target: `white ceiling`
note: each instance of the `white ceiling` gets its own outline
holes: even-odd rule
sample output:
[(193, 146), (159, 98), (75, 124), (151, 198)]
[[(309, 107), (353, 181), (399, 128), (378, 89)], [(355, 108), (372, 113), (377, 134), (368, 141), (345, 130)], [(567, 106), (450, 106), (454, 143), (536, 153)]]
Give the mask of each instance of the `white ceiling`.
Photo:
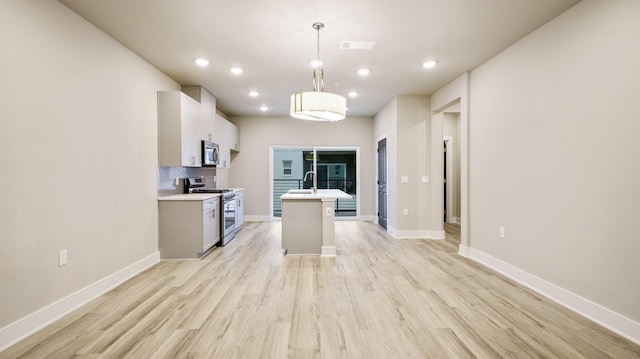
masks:
[[(216, 96), (218, 109), (229, 116), (288, 116), (290, 95), (295, 92), (312, 90), (312, 73), (310, 62), (316, 55), (316, 33), (311, 25), (318, 20), (326, 25), (321, 32), (321, 58), (324, 64), (325, 90), (345, 95), (353, 89), (360, 94), (356, 99), (348, 98), (348, 116), (373, 116), (396, 95), (423, 95), (432, 93), (464, 72), (472, 69), (569, 8), (580, 0), (329, 0), (305, 1), (292, 0), (58, 0), (183, 85), (203, 85)], [(340, 42), (345, 41), (377, 41), (374, 50), (339, 50)], [(206, 68), (198, 68), (192, 60), (197, 57), (207, 57), (212, 63)], [(420, 65), (428, 59), (437, 59), (439, 65), (429, 71)], [(361, 67), (371, 68), (371, 74), (364, 79), (355, 73)], [(241, 66), (245, 72), (238, 76), (229, 72), (230, 66)], [(258, 90), (261, 95), (255, 99), (248, 96), (249, 90)], [(265, 113), (260, 111), (259, 106), (265, 104), (271, 109)]]

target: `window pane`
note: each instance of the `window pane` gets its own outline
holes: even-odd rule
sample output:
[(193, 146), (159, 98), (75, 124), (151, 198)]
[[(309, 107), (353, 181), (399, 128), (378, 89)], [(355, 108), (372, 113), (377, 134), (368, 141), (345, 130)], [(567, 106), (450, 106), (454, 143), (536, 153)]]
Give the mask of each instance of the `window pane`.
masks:
[(356, 184), (357, 160), (356, 150), (324, 149), (317, 149), (318, 188), (329, 189), (339, 189), (351, 195), (353, 199), (341, 199), (336, 201), (336, 216), (357, 216), (357, 188)]
[[(357, 162), (357, 151), (353, 149), (339, 149), (315, 148), (317, 162), (316, 166), (317, 172), (317, 189), (339, 189), (351, 195), (353, 198), (348, 200), (344, 199), (336, 200), (336, 216), (357, 216), (357, 188), (356, 184)], [(289, 148), (273, 148), (273, 217), (281, 217), (281, 195), (292, 189), (312, 188), (313, 184), (313, 175), (308, 175), (305, 182), (304, 178), (306, 173), (313, 170), (314, 147), (291, 147)]]

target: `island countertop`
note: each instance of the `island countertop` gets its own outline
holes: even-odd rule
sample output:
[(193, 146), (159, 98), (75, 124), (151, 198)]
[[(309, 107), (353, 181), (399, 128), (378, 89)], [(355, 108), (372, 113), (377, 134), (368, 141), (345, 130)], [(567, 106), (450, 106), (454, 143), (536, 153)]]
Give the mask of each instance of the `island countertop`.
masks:
[(348, 199), (352, 198), (352, 196), (340, 190), (336, 189), (319, 189), (314, 193), (286, 193), (281, 196), (281, 200), (293, 200), (324, 199)]

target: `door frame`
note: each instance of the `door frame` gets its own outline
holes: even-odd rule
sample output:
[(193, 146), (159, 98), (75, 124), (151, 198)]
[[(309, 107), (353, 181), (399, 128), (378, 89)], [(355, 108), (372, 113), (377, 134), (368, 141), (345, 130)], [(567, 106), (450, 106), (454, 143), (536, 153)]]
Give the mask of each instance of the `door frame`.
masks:
[(453, 214), (455, 209), (457, 210), (456, 205), (455, 207), (456, 202), (454, 197), (456, 182), (454, 175), (454, 153), (455, 145), (454, 140), (452, 136), (444, 136), (444, 142), (447, 142), (447, 150), (445, 164), (446, 162), (446, 177), (447, 181), (446, 185), (446, 195), (447, 223), (457, 223)]
[[(460, 106), (459, 138), (460, 178), (460, 207), (458, 210), (460, 214), (460, 237), (461, 241), (458, 253), (463, 256), (468, 257), (470, 250), (470, 231), (469, 164), (469, 128), (468, 105), (468, 93), (452, 97), (452, 100), (437, 108), (432, 114), (432, 118), (430, 129), (432, 134), (439, 133), (438, 143), (443, 136), (442, 129), (442, 119), (445, 111), (454, 106)], [(443, 202), (441, 197), (442, 189), (440, 185), (440, 195), (436, 195), (437, 201), (434, 197), (430, 202), (430, 211), (437, 213), (442, 221), (442, 210)], [(433, 151), (433, 148), (430, 155), (430, 161), (442, 161), (442, 155), (441, 151)], [(431, 166), (432, 177), (442, 176), (443, 169)], [(468, 75), (460, 78), (464, 80), (464, 88), (468, 88)], [(436, 188), (432, 186), (430, 194), (437, 192)], [(441, 145), (437, 147), (441, 149)]]

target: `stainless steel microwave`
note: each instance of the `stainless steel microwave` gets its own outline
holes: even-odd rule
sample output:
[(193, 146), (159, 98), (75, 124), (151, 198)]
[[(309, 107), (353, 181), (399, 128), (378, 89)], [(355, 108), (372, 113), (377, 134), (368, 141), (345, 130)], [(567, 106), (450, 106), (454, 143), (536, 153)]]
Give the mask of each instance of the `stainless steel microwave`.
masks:
[(219, 145), (212, 142), (203, 140), (202, 143), (202, 167), (216, 167), (219, 163)]

